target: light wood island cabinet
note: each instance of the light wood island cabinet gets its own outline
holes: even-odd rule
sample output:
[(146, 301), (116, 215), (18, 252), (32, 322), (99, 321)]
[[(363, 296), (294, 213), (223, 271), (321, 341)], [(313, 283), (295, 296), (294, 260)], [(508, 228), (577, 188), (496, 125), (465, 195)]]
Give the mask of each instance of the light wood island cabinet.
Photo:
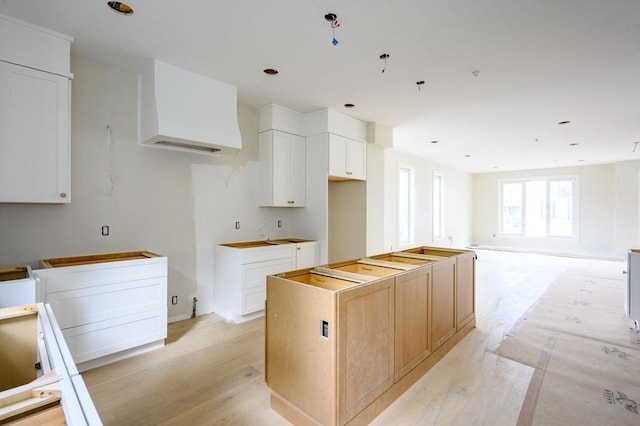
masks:
[(464, 324), (458, 321), (458, 304), (467, 308), (474, 295), (474, 274), (456, 275), (458, 258), (464, 258), (465, 269), (475, 262), (475, 252), (462, 250), (448, 250), (436, 253), (439, 249), (422, 247), (423, 251), (391, 253), (271, 276), (267, 277), (266, 327), (266, 381), (272, 392), (271, 407), (295, 424), (318, 424), (329, 425), (362, 424), (370, 421), (422, 376), (476, 325), (473, 313), (464, 316)]

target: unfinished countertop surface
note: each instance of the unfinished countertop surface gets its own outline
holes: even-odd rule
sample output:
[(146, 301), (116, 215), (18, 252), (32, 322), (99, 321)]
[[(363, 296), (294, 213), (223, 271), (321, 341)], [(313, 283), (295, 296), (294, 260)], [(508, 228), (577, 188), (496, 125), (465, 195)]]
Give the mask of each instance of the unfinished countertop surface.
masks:
[(244, 249), (248, 248), (265, 247), (276, 245), (289, 244), (294, 244), (298, 243), (311, 242), (312, 240), (303, 239), (295, 238), (280, 238), (278, 239), (241, 242), (224, 243), (219, 245), (234, 248)]

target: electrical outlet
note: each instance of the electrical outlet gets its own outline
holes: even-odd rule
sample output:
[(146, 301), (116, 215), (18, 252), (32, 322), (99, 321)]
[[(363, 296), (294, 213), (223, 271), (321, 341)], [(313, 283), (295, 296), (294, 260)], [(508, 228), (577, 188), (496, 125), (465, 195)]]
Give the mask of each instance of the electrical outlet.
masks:
[(172, 305), (177, 305), (178, 301), (178, 297), (179, 296), (176, 295), (172, 296), (171, 301)]
[(109, 226), (107, 225), (103, 225), (101, 229), (102, 236), (108, 236), (109, 234)]

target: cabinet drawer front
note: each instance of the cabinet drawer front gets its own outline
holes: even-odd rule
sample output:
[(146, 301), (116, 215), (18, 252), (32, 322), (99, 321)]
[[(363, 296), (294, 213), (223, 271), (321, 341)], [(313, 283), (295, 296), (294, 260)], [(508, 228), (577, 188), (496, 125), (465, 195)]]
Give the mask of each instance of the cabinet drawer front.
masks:
[(60, 326), (63, 330), (68, 328), (125, 316), (150, 310), (166, 308), (165, 296), (166, 292), (166, 283), (163, 278), (149, 278), (151, 279), (105, 285), (98, 287), (78, 289), (61, 292), (52, 293), (47, 296), (46, 302), (50, 304), (58, 321)]
[(266, 288), (266, 276), (285, 272), (295, 270), (296, 262), (295, 258), (290, 258), (277, 261), (263, 262), (255, 264), (247, 265), (243, 267), (241, 285), (243, 290), (258, 287), (264, 289)]
[(166, 338), (167, 327), (166, 320), (166, 314), (160, 310), (156, 310), (86, 325), (63, 330), (63, 335), (75, 362), (79, 363)]
[(242, 291), (242, 298), (241, 315), (244, 315), (266, 309), (265, 308), (266, 292), (266, 288), (255, 288)]
[(125, 282), (153, 277), (166, 277), (167, 273), (167, 265), (166, 258), (158, 258), (160, 259), (133, 261), (104, 263), (89, 265), (73, 266), (40, 270), (45, 271), (42, 277), (46, 277), (46, 292), (49, 293), (101, 286), (112, 283)]
[(274, 245), (266, 247), (242, 249), (242, 257), (241, 261), (243, 264), (250, 263), (260, 262), (279, 259), (295, 257), (295, 244), (283, 244), (281, 245)]

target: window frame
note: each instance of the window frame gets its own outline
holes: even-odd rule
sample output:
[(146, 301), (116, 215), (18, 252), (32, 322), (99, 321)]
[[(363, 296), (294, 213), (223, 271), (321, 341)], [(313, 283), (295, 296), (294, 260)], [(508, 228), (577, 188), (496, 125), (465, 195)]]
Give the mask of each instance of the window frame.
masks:
[[(444, 239), (445, 217), (444, 213), (445, 209), (444, 205), (445, 199), (444, 177), (442, 173), (437, 172), (433, 172), (432, 179), (432, 237), (434, 241)], [(436, 181), (439, 183), (438, 188), (438, 194), (439, 198), (437, 206), (438, 208), (438, 224), (436, 224), (436, 190), (435, 192), (436, 185)]]
[[(556, 176), (533, 176), (524, 178), (498, 179), (498, 195), (497, 199), (498, 205), (498, 232), (501, 237), (539, 239), (544, 238), (579, 240), (579, 176), (575, 175), (558, 175)], [(573, 181), (572, 189), (571, 224), (571, 235), (554, 235), (550, 234), (550, 222), (551, 218), (550, 207), (550, 192), (549, 190), (551, 182), (558, 182), (561, 181)], [(541, 236), (535, 236), (527, 235), (527, 230), (526, 226), (527, 222), (526, 213), (527, 208), (526, 201), (527, 197), (526, 192), (526, 184), (530, 182), (541, 182), (542, 180), (545, 184), (545, 234)], [(518, 183), (522, 185), (522, 233), (504, 233), (504, 185)]]
[[(414, 165), (405, 163), (398, 163), (397, 206), (397, 234), (398, 246), (407, 246), (413, 244), (415, 239), (415, 209), (416, 201), (415, 196), (416, 168)], [(401, 216), (401, 212), (403, 207), (401, 201), (401, 182), (402, 184), (401, 174), (404, 170), (408, 170), (408, 183), (409, 187), (407, 189), (408, 203), (407, 207), (407, 216), (406, 220), (408, 229), (407, 230), (407, 239), (403, 239), (400, 237), (404, 234), (404, 230), (401, 230), (402, 221), (400, 220)]]

